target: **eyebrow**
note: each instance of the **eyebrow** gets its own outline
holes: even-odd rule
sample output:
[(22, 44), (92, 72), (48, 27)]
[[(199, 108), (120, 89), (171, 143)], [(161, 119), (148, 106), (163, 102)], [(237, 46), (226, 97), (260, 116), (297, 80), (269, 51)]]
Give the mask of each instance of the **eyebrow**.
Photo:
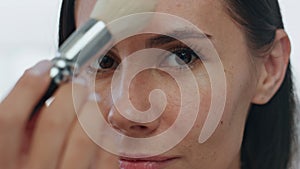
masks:
[(182, 29), (180, 30), (175, 30), (171, 32), (161, 35), (157, 35), (150, 38), (146, 40), (146, 46), (149, 47), (159, 46), (176, 41), (180, 41), (180, 40), (192, 38), (197, 39), (204, 39), (209, 38), (207, 39), (212, 39), (212, 35), (189, 29)]

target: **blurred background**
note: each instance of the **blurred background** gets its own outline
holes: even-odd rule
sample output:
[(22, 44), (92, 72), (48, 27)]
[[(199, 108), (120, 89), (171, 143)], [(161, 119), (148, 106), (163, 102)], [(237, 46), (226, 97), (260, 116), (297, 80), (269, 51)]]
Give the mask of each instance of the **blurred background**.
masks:
[[(25, 69), (30, 67), (40, 60), (47, 58), (49, 59), (53, 57), (57, 48), (58, 23), (59, 11), (61, 3), (61, 0), (0, 0), (0, 19), (1, 23), (0, 34), (0, 101), (7, 94), (17, 80), (22, 74)], [(300, 32), (299, 11), (300, 1), (292, 0), (280, 0), (284, 20), (287, 31), (290, 35), (292, 43), (292, 61), (294, 74), (296, 81), (296, 87), (300, 88)], [(298, 94), (300, 97), (300, 90), (298, 90)]]

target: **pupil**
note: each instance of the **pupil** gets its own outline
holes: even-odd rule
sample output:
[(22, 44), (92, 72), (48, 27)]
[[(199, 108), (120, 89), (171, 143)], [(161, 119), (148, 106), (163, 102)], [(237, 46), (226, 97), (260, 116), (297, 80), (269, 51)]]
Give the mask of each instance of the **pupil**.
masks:
[(175, 54), (178, 56), (177, 59), (176, 59), (179, 64), (182, 65), (190, 63), (192, 59), (191, 53), (186, 51), (181, 51)]
[(114, 64), (114, 60), (110, 57), (106, 56), (105, 55), (99, 63), (100, 67), (104, 69), (106, 69), (111, 68)]

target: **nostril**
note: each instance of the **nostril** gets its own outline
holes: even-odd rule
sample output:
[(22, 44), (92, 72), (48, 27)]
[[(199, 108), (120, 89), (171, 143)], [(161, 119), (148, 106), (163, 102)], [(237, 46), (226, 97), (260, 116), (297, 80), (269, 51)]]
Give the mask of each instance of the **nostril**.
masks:
[(134, 125), (129, 127), (131, 128), (129, 129), (139, 131), (144, 131), (150, 129), (146, 126), (142, 125)]
[(119, 132), (119, 133), (124, 134), (127, 136), (141, 138), (148, 137), (152, 135), (156, 132), (160, 125), (160, 118), (156, 119), (156, 120), (149, 123), (141, 123), (135, 122), (123, 117), (117, 110), (115, 107), (112, 107), (108, 115), (107, 120), (110, 126)]

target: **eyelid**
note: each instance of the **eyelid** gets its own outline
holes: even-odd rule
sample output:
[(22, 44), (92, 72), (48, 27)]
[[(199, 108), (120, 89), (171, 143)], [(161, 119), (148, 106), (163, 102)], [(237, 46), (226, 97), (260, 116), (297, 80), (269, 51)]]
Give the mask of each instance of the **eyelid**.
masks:
[(112, 50), (109, 51), (104, 55), (100, 57), (107, 56), (108, 56), (112, 58), (118, 62), (119, 64), (121, 61), (121, 60), (118, 54)]
[[(199, 56), (192, 50), (188, 47), (174, 46), (176, 47), (171, 48), (169, 51), (164, 53), (164, 57), (163, 58), (160, 62), (159, 66), (167, 68), (170, 68), (176, 71), (180, 71), (193, 68), (193, 66), (197, 63), (198, 63), (197, 61), (201, 60)], [(175, 58), (179, 56), (176, 53), (176, 51), (184, 51), (182, 50), (193, 52), (191, 53), (193, 58), (191, 58), (191, 62), (190, 62), (186, 64), (180, 65), (178, 62), (178, 65), (173, 65), (168, 63), (164, 63), (169, 61), (169, 59), (177, 59)], [(171, 51), (171, 56), (170, 54)]]
[[(117, 68), (120, 62), (120, 60), (116, 54), (110, 50), (111, 51), (109, 51), (105, 54), (101, 56), (93, 63), (89, 66), (89, 70), (88, 71), (92, 73), (93, 72), (97, 72), (99, 73), (104, 72), (108, 72), (112, 69)], [(104, 58), (102, 57), (104, 57), (107, 56), (113, 59), (116, 63), (114, 63), (113, 68), (107, 69), (102, 69), (99, 64), (100, 64), (101, 61), (99, 60)]]
[(202, 52), (203, 49), (198, 45), (192, 44), (184, 44), (180, 42), (178, 43), (177, 41), (177, 43), (172, 45), (169, 47), (165, 48), (166, 51), (173, 53), (177, 50), (184, 49), (189, 50), (194, 53), (194, 55), (198, 57), (201, 61), (205, 60), (206, 58), (204, 54)]

